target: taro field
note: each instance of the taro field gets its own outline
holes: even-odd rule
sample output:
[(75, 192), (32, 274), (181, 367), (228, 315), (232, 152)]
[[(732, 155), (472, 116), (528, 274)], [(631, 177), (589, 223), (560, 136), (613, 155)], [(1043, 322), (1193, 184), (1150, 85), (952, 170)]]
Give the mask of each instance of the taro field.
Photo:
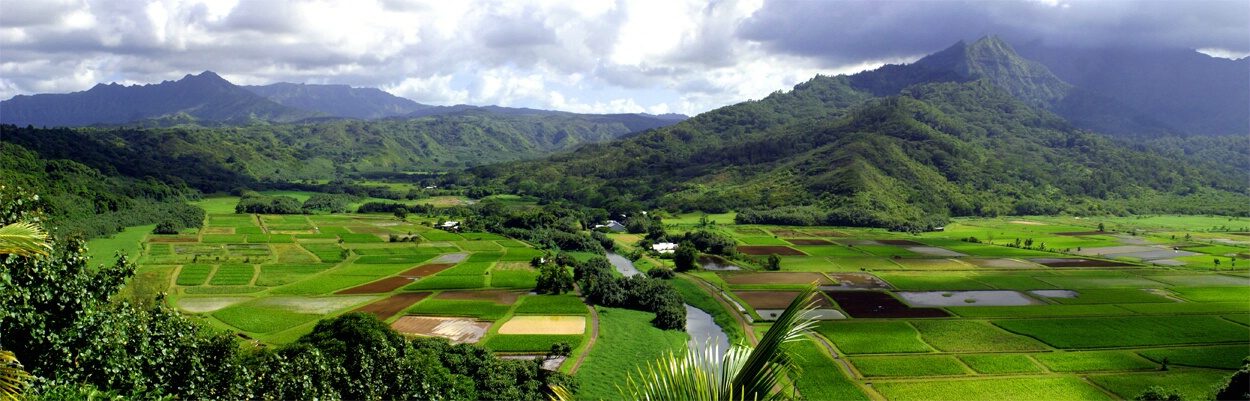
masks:
[[(1187, 399), (1207, 399), (1250, 354), (1250, 240), (1247, 220), (1177, 216), (1109, 220), (1100, 231), (1097, 220), (1052, 217), (957, 220), (942, 231), (916, 235), (861, 228), (737, 226), (713, 215), (712, 229), (734, 238), (744, 256), (733, 260), (698, 260), (709, 268), (688, 274), (746, 318), (758, 333), (807, 283), (818, 283), (821, 293), (816, 304), (813, 343), (802, 345), (804, 377), (797, 382), (799, 392), (813, 399), (958, 400), (1047, 399), (1132, 399), (1152, 385), (1174, 388)], [(780, 271), (761, 270), (768, 254), (781, 256)], [(695, 217), (684, 217), (670, 231), (697, 230)]]

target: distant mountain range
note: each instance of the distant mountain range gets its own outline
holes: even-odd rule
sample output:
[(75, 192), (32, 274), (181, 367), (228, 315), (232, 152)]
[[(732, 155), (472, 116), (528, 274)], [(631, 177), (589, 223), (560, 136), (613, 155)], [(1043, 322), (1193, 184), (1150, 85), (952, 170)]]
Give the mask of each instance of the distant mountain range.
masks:
[[(370, 120), (385, 118), (417, 118), (465, 112), (489, 113), (499, 115), (560, 115), (577, 116), (582, 114), (537, 109), (463, 105), (447, 106), (434, 106), (417, 103), (374, 88), (355, 88), (344, 85), (322, 85), (279, 83), (262, 86), (236, 86), (210, 70), (197, 75), (188, 75), (177, 81), (167, 81), (157, 84), (126, 86), (115, 84), (100, 84), (87, 91), (64, 94), (19, 95), (0, 103), (0, 123), (22, 126), (82, 126), (101, 125), (166, 126), (189, 124), (209, 126), (266, 123), (316, 122), (339, 118)], [(644, 129), (675, 123), (688, 117), (680, 114), (653, 115), (640, 113), (610, 115), (629, 121), (628, 126)]]

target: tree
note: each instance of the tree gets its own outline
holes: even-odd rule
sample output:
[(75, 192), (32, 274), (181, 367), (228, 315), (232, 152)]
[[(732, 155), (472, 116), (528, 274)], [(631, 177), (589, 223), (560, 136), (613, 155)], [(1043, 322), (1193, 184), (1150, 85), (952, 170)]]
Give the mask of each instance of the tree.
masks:
[(780, 256), (774, 253), (769, 255), (765, 269), (768, 270), (775, 271), (780, 270), (780, 265), (781, 261)]
[(1105, 231), (1105, 227), (1104, 223), (1100, 222), (1098, 225), (1097, 229), (1099, 232), (1103, 232)]
[(562, 294), (567, 292), (573, 290), (575, 281), (572, 273), (569, 272), (567, 268), (553, 263), (544, 263), (539, 269), (539, 275), (535, 291), (542, 294)]
[(698, 254), (697, 249), (689, 241), (683, 241), (674, 252), (674, 260), (677, 271), (683, 271), (690, 270), (695, 268), (695, 260)]
[(1227, 382), (1217, 389), (1215, 399), (1220, 400), (1250, 400), (1250, 357), (1243, 359), (1242, 367), (1236, 372), (1229, 377)]
[(733, 344), (723, 357), (714, 349), (715, 345), (705, 345), (703, 349), (690, 347), (684, 355), (670, 354), (662, 359), (648, 364), (646, 371), (639, 367), (637, 375), (630, 373), (624, 386), (618, 386), (623, 399), (638, 400), (756, 400), (789, 398), (791, 384), (781, 379), (788, 376), (794, 379), (800, 372), (796, 369), (794, 356), (788, 353), (786, 344), (806, 340), (804, 333), (815, 321), (804, 317), (813, 307), (812, 299), (817, 287), (811, 285), (795, 298), (755, 347)]
[(1183, 399), (1180, 393), (1175, 389), (1166, 389), (1160, 386), (1151, 386), (1144, 391), (1144, 392), (1133, 398), (1134, 401), (1182, 401)]
[(153, 231), (154, 234), (172, 235), (178, 233), (178, 223), (171, 219), (167, 219), (156, 225)]
[(401, 208), (396, 208), (394, 212), (395, 217), (400, 220), (406, 220), (407, 216), (408, 216), (409, 212), (406, 208), (400, 207)]

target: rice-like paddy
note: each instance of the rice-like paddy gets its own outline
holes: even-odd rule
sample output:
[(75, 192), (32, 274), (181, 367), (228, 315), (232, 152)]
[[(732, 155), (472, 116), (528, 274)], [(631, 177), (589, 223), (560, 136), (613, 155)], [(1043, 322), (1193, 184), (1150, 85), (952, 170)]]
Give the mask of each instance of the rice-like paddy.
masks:
[(453, 343), (476, 343), (482, 339), (491, 326), (491, 322), (481, 322), (466, 318), (413, 316), (402, 316), (390, 325), (399, 333), (432, 337), (441, 337), (448, 338)]
[(181, 309), (193, 313), (203, 313), (216, 311), (235, 304), (244, 302), (254, 299), (250, 297), (184, 297), (176, 301), (177, 306)]
[(515, 316), (500, 326), (498, 333), (503, 334), (582, 334), (585, 330), (587, 319), (583, 316), (558, 316), (529, 315), (525, 316)]

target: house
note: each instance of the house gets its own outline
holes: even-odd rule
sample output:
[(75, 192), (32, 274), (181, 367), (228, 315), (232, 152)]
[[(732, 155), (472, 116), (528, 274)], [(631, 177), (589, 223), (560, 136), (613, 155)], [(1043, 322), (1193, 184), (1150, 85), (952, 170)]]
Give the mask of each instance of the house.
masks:
[(652, 245), (652, 249), (660, 253), (674, 253), (678, 245), (674, 243), (668, 242), (658, 243)]
[(443, 223), (438, 227), (446, 231), (458, 230), (460, 222), (456, 221), (447, 221)]
[(607, 224), (594, 225), (596, 226), (592, 227), (596, 229), (603, 227), (605, 227), (614, 232), (624, 232), (626, 229), (624, 225), (619, 222), (615, 220), (609, 220)]

